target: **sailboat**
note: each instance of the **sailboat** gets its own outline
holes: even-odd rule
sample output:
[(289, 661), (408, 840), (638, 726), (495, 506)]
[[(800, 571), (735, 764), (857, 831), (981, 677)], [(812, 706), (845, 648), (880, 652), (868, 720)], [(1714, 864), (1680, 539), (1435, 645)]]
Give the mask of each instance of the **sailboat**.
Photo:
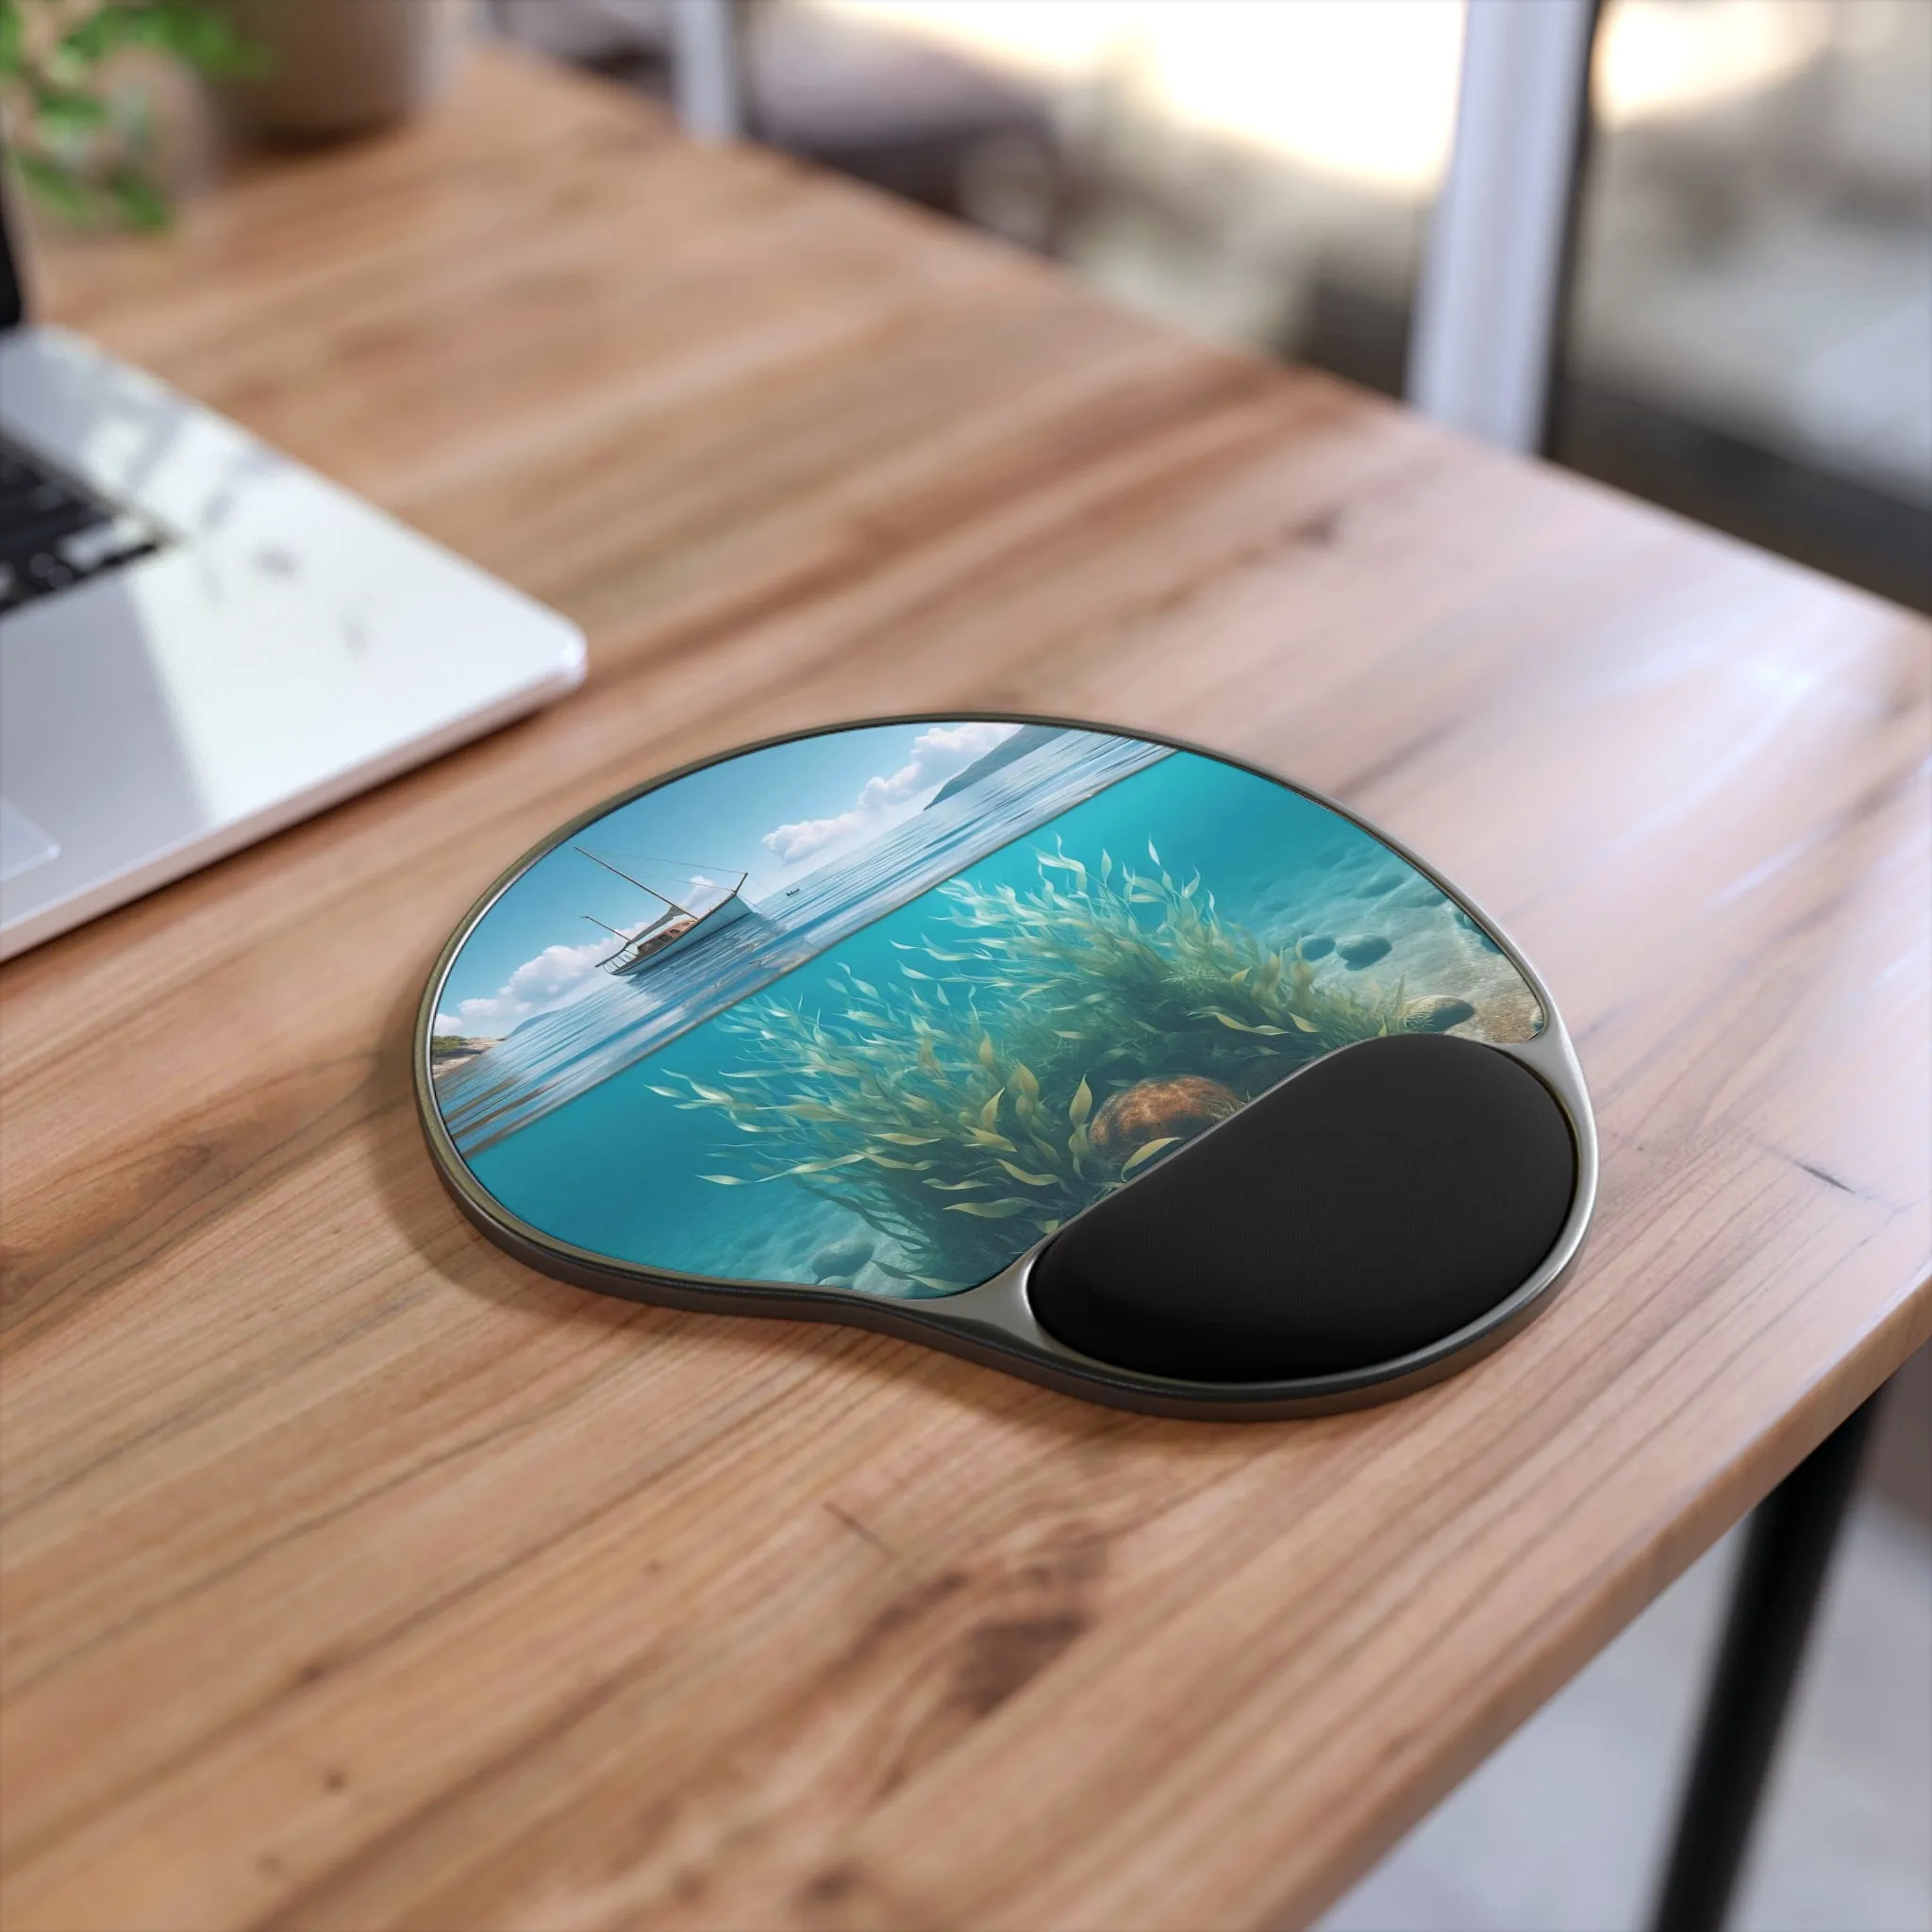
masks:
[[(647, 964), (687, 948), (739, 921), (753, 909), (741, 894), (749, 874), (741, 871), (721, 895), (703, 906), (684, 904), (581, 845), (573, 845), (575, 852), (658, 901), (666, 909), (639, 931), (628, 935), (588, 914), (582, 916), (618, 940), (618, 946), (595, 965), (618, 976), (629, 976)], [(640, 862), (650, 869), (663, 869), (647, 860)]]

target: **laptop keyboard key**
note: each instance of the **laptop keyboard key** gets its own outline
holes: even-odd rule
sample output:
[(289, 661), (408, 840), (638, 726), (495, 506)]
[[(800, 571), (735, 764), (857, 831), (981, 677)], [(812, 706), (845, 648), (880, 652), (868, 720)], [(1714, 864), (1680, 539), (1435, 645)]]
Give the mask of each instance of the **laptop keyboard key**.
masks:
[(63, 479), (16, 441), (0, 435), (0, 614), (152, 553), (159, 545), (157, 534), (148, 526)]
[(33, 516), (0, 525), (0, 555), (12, 558), (48, 553), (60, 539), (110, 521), (108, 513), (92, 504), (69, 496), (54, 504), (41, 508)]

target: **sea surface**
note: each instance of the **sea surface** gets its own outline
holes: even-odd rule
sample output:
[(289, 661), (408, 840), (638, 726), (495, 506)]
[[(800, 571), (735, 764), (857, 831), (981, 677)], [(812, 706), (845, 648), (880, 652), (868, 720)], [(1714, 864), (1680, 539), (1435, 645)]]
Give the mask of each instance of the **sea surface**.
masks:
[[(755, 1175), (765, 1141), (741, 1134), (720, 1110), (688, 1105), (688, 1084), (729, 1090), (756, 1061), (758, 1046), (726, 1014), (690, 1027), (512, 1133), (479, 1148), (469, 1162), (476, 1180), (524, 1222), (578, 1247), (666, 1274), (808, 1286), (832, 1277), (861, 1291), (896, 1296), (925, 1294), (908, 1275), (925, 1271), (809, 1179), (777, 1178), (719, 1186), (718, 1174)], [(1316, 981), (1350, 991), (1466, 997), (1478, 1013), (1464, 1030), (1479, 1038), (1525, 1039), (1541, 1022), (1532, 995), (1509, 961), (1437, 887), (1366, 831), (1290, 790), (1195, 754), (1177, 753), (1124, 776), (970, 864), (960, 876), (983, 892), (1037, 891), (1043, 858), (1074, 858), (1094, 870), (1103, 858), (1200, 882), (1199, 904), (1213, 893), (1216, 917), (1274, 946), (1313, 934), (1386, 938), (1388, 953), (1359, 972), (1331, 951), (1319, 960)], [(887, 1010), (904, 1014), (910, 986), (933, 1000), (960, 940), (956, 899), (931, 891), (871, 920), (808, 961), (774, 993), (834, 1029), (851, 999), (836, 982), (878, 988)], [(977, 1231), (983, 1261), (987, 1225), (953, 1214), (934, 1216), (941, 1233)], [(998, 1229), (1017, 1257), (1038, 1236), (1018, 1220)], [(977, 1010), (992, 1033), (1003, 1027), (996, 994), (980, 991)], [(840, 1153), (837, 1123), (825, 1126), (827, 1155)], [(933, 1271), (965, 1280), (966, 1266)], [(903, 1051), (918, 1051), (908, 1028)]]
[(878, 840), (808, 874), (793, 891), (757, 902), (751, 913), (626, 977), (603, 974), (589, 992), (565, 1008), (531, 1018), (491, 1049), (441, 1077), (436, 1092), (445, 1125), (464, 1155), (475, 1154), (531, 1124), (986, 855), (1125, 776), (1170, 756), (1170, 747), (1109, 734), (1069, 729), (918, 814)]

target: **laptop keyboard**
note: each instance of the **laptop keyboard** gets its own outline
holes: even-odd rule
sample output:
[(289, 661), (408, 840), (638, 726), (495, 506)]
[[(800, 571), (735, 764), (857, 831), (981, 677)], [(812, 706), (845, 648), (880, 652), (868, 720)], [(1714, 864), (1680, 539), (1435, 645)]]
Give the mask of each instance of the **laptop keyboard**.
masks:
[(0, 614), (151, 554), (158, 545), (153, 529), (67, 480), (13, 439), (0, 433)]

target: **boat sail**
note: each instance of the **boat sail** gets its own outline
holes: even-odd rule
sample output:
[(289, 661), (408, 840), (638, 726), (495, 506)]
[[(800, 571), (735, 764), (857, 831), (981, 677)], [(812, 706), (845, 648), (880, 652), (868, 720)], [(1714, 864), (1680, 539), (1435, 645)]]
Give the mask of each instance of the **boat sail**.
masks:
[[(595, 962), (599, 969), (625, 977), (735, 923), (752, 910), (741, 893), (750, 874), (741, 871), (724, 890), (707, 904), (689, 905), (644, 881), (584, 846), (573, 845), (574, 851), (661, 903), (665, 909), (640, 930), (627, 934), (587, 913), (582, 916), (609, 934), (620, 942), (606, 958)], [(675, 870), (661, 861), (633, 860), (641, 869)], [(694, 900), (701, 894), (689, 886), (678, 889)]]

